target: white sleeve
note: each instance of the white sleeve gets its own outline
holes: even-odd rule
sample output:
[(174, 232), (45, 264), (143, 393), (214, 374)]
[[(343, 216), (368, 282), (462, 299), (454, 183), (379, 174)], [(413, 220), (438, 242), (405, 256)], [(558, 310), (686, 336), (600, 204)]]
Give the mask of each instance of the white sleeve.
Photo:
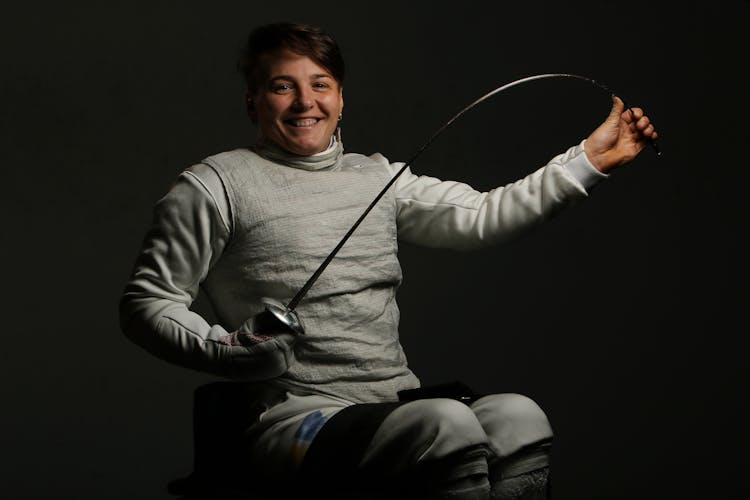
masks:
[(146, 237), (120, 302), (120, 324), (127, 337), (153, 354), (171, 363), (232, 378), (257, 379), (272, 378), (284, 372), (292, 361), (292, 354), (288, 345), (271, 337), (252, 346), (231, 346), (217, 341), (230, 334), (221, 325), (208, 325), (204, 318), (189, 309), (211, 267), (220, 256), (230, 237), (228, 209), (224, 192), (216, 193), (216, 185), (221, 186), (218, 177), (212, 170), (215, 182), (203, 176), (211, 169), (205, 165), (183, 172), (169, 191), (155, 206), (152, 226)]
[[(476, 191), (470, 186), (461, 182), (444, 181), (428, 176), (417, 176), (408, 169), (395, 181), (395, 188), (398, 210), (398, 235), (403, 241), (428, 246), (462, 250), (491, 245), (517, 237), (552, 216), (564, 207), (585, 197), (588, 189), (607, 176), (598, 173), (585, 156), (583, 142), (552, 159), (548, 164), (516, 182), (485, 192)], [(395, 163), (390, 165), (394, 175), (404, 164)]]

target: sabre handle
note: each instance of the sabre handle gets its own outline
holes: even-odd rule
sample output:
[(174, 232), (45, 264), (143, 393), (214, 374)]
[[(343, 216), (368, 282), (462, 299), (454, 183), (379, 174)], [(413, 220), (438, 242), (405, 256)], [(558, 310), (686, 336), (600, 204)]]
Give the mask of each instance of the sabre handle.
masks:
[(266, 298), (262, 299), (265, 309), (254, 317), (254, 333), (270, 334), (282, 332), (291, 333), (297, 335), (304, 335), (305, 331), (304, 327), (296, 312), (277, 300)]

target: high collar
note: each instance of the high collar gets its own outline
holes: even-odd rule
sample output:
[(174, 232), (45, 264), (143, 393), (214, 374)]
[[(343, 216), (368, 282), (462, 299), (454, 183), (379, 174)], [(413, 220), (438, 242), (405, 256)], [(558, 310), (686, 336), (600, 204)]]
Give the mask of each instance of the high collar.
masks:
[(261, 137), (252, 148), (254, 152), (267, 159), (290, 167), (311, 171), (329, 169), (334, 166), (343, 154), (343, 146), (341, 141), (333, 137), (329, 147), (324, 151), (308, 156), (302, 156), (291, 153), (283, 149), (269, 141)]

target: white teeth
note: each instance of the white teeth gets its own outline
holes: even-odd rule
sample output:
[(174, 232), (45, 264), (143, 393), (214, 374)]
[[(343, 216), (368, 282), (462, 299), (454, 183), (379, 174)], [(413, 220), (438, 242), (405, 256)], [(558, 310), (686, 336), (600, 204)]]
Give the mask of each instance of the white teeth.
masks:
[(312, 126), (319, 120), (315, 119), (301, 119), (303, 120), (298, 120), (290, 122), (295, 126), (300, 127)]

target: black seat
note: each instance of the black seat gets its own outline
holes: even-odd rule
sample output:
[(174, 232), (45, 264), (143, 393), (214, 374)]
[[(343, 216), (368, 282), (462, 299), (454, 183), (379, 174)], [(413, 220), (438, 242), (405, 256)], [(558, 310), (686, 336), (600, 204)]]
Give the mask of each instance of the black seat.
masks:
[(244, 433), (264, 409), (257, 402), (254, 391), (250, 383), (223, 381), (216, 381), (197, 387), (194, 392), (193, 415), (193, 432), (194, 452), (193, 471), (187, 476), (170, 481), (167, 486), (168, 492), (182, 500), (224, 500), (245, 499), (262, 500), (262, 494), (259, 490), (262, 485), (250, 483), (249, 465), (243, 449)]

